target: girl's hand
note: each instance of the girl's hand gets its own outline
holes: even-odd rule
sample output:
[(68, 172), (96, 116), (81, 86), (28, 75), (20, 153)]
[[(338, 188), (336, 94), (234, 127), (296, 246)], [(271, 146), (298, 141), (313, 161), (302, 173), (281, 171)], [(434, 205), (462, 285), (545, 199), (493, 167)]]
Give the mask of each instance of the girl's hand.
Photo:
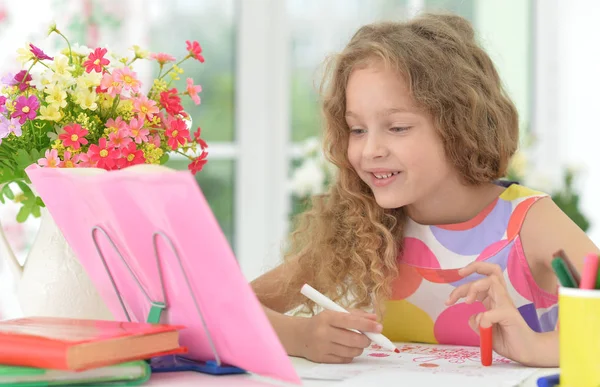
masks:
[(363, 334), (350, 331), (352, 329), (365, 332), (381, 333), (382, 327), (376, 320), (376, 315), (357, 310), (353, 310), (349, 313), (335, 312), (326, 310), (313, 317), (308, 318), (301, 331), (303, 345), (302, 347), (301, 356), (312, 361), (322, 363), (350, 363), (353, 358), (361, 355), (364, 349), (370, 345), (370, 340)]
[(535, 356), (534, 349), (540, 336), (530, 328), (515, 306), (507, 291), (502, 270), (498, 265), (485, 262), (474, 262), (458, 271), (463, 278), (476, 272), (487, 277), (460, 286), (453, 290), (445, 304), (452, 305), (463, 298), (468, 305), (478, 301), (482, 302), (487, 311), (472, 316), (469, 320), (470, 327), (479, 335), (479, 326), (486, 327), (493, 325), (493, 350), (500, 355), (521, 363), (525, 365), (535, 365)]

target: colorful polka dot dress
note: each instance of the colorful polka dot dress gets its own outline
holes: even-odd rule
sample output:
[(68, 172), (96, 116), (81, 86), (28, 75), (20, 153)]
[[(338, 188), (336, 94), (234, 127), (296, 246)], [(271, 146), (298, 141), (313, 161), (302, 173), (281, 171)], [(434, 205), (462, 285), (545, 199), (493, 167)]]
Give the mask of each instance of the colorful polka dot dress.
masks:
[(464, 223), (435, 226), (422, 225), (408, 219), (405, 232), (404, 252), (398, 259), (399, 274), (393, 285), (391, 300), (386, 303), (386, 314), (384, 320), (384, 333), (390, 340), (400, 342), (417, 342), (472, 346), (480, 345), (478, 335), (469, 327), (468, 320), (471, 315), (485, 311), (484, 306), (479, 302), (468, 305), (461, 301), (449, 307), (444, 303), (453, 289), (460, 285), (484, 277), (476, 273), (462, 279), (456, 271), (474, 261), (483, 261), (499, 265), (503, 271), (509, 294), (527, 323), (536, 332), (554, 331), (558, 316), (557, 296), (541, 289), (535, 282), (524, 254), (519, 234), (527, 212), (535, 202), (547, 195), (513, 183), (493, 202), (472, 219)]

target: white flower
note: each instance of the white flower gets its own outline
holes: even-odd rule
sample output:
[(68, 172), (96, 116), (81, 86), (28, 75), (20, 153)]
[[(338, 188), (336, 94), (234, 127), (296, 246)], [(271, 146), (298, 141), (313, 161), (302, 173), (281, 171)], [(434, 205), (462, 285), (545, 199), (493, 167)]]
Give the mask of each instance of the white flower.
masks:
[(306, 159), (294, 172), (291, 182), (291, 192), (300, 197), (310, 196), (323, 193), (325, 181), (325, 174), (323, 170), (322, 165), (313, 159)]
[[(84, 45), (80, 45), (77, 43), (75, 43), (71, 45), (71, 52), (80, 56), (88, 56), (92, 51), (93, 50)], [(65, 55), (68, 55), (68, 47), (66, 50), (67, 54)]]
[(51, 79), (53, 72), (47, 68), (41, 67), (34, 67), (30, 69), (30, 74), (32, 78), (29, 84), (40, 90), (42, 90), (47, 86), (51, 84)]
[(301, 151), (303, 155), (311, 155), (316, 153), (320, 151), (320, 147), (321, 143), (316, 137), (311, 137), (307, 139), (306, 139), (302, 145), (302, 149)]

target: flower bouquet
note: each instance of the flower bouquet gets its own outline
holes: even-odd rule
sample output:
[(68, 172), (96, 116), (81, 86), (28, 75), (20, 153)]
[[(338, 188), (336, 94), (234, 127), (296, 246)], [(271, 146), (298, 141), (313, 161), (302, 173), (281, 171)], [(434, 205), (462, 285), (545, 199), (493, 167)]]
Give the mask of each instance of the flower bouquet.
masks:
[[(109, 170), (121, 169), (137, 164), (164, 164), (174, 151), (190, 159), (188, 169), (194, 174), (202, 169), (207, 160), (207, 145), (200, 137), (200, 127), (190, 136), (191, 119), (181, 106), (181, 96), (187, 96), (199, 105), (201, 87), (188, 77), (186, 91), (180, 91), (171, 85), (183, 72), (180, 64), (189, 59), (204, 63), (201, 46), (195, 41), (187, 41), (187, 55), (180, 60), (166, 53), (149, 53), (134, 45), (132, 58), (118, 56), (101, 47), (92, 49), (74, 45), (52, 24), (48, 34), (58, 34), (66, 43), (66, 48), (51, 57), (33, 44), (18, 50), (17, 58), (24, 68), (15, 74), (6, 74), (0, 82), (0, 203), (6, 199), (19, 201), (22, 205), (17, 216), (18, 222), (23, 222), (31, 215), (39, 217), (43, 202), (29, 187), (30, 182), (24, 169), (34, 163), (46, 168), (71, 168), (94, 167)], [(149, 60), (157, 63), (158, 73), (144, 93), (141, 82), (132, 65), (139, 60)], [(16, 183), (23, 192), (17, 198), (8, 184)]]

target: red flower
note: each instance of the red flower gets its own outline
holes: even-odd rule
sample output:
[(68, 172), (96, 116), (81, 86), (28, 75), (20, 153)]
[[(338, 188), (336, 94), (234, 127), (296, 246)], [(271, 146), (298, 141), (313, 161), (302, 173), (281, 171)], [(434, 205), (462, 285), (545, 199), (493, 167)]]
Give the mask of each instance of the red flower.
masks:
[(189, 139), (189, 131), (184, 121), (180, 119), (171, 120), (171, 121), (165, 133), (167, 138), (167, 142), (171, 149), (176, 150), (179, 145), (184, 145)]
[(87, 59), (83, 64), (87, 73), (89, 73), (93, 70), (99, 73), (103, 72), (103, 66), (109, 65), (110, 61), (103, 56), (107, 53), (107, 48), (96, 48), (94, 52), (90, 53)]
[(208, 146), (206, 142), (201, 138), (200, 139), (201, 133), (201, 129), (199, 126), (194, 134), (194, 139), (201, 148), (203, 150), (207, 148), (208, 148)]
[(67, 125), (63, 128), (65, 132), (60, 134), (58, 137), (63, 143), (64, 147), (71, 147), (76, 150), (82, 146), (88, 144), (88, 140), (84, 138), (88, 134), (88, 130), (83, 128), (78, 124), (74, 123), (70, 125)]
[(41, 49), (37, 47), (32, 44), (30, 44), (30, 52), (39, 60), (53, 60), (53, 58), (45, 54)]
[(206, 163), (207, 163), (207, 159), (206, 159), (208, 154), (206, 151), (202, 151), (201, 155), (198, 157), (192, 160), (192, 162), (188, 165), (188, 169), (195, 175), (196, 173), (201, 171)]
[(176, 88), (166, 91), (160, 92), (160, 102), (169, 115), (176, 115), (182, 112), (183, 110), (180, 97), (178, 96), (178, 92)]
[(106, 138), (100, 138), (98, 145), (94, 144), (90, 145), (88, 152), (88, 155), (91, 162), (97, 163), (97, 167), (107, 169), (107, 170), (114, 169), (116, 165), (116, 159), (118, 159), (120, 152), (111, 147), (109, 147), (107, 143)]
[(138, 150), (135, 143), (131, 142), (128, 146), (121, 149), (121, 157), (117, 161), (118, 168), (122, 168), (138, 164), (142, 164), (146, 161), (142, 150)]
[(190, 42), (190, 40), (186, 41), (186, 48), (189, 53), (190, 56), (198, 60), (199, 62), (204, 63), (205, 59), (204, 58), (201, 54), (202, 53), (202, 49), (198, 42), (196, 41)]
[(30, 86), (29, 82), (32, 80), (32, 76), (25, 70), (21, 70), (21, 71), (17, 73), (14, 77), (14, 79), (19, 88), (20, 91), (24, 91), (28, 89)]

